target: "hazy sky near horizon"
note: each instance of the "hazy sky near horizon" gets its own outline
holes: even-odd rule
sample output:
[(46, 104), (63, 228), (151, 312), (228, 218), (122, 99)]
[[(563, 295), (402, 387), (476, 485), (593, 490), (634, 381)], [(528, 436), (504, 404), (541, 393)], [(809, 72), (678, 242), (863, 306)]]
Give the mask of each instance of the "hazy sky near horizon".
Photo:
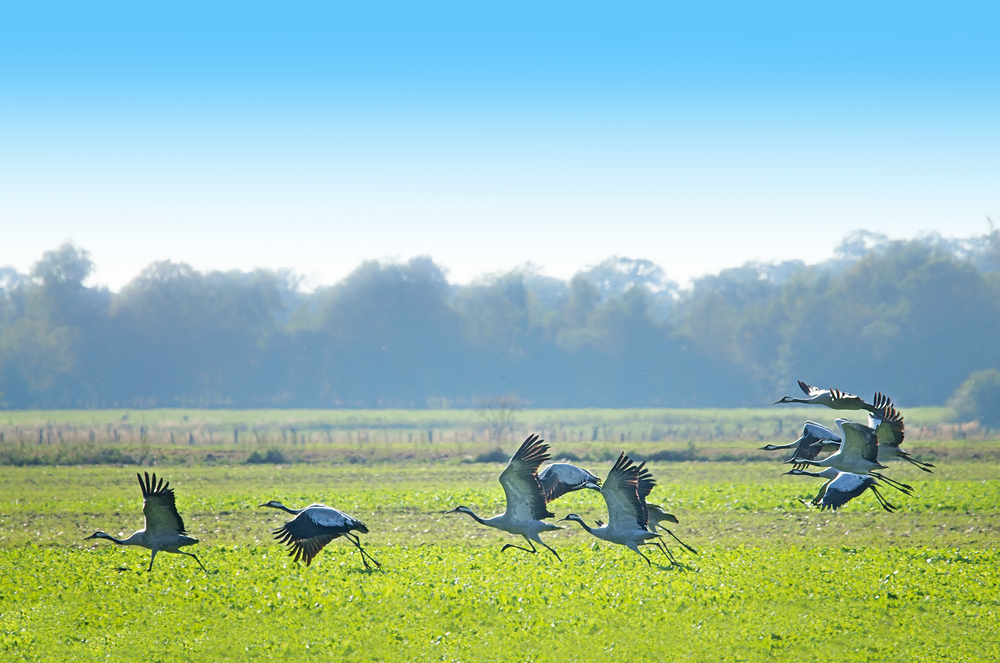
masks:
[(187, 262), (199, 269), (291, 268), (315, 284), (336, 282), (365, 260), (431, 255), (457, 283), (531, 261), (560, 278), (613, 255), (651, 259), (678, 281), (755, 260), (825, 260), (848, 232), (860, 228), (903, 239), (934, 230), (946, 236), (981, 235), (1000, 214), (1000, 5), (989, 3), (586, 3), (186, 3), (37, 3), (9, 3), (0, 10), (0, 263), (26, 271), (45, 252), (68, 240), (89, 251), (98, 268), (93, 281), (118, 289), (156, 259)]

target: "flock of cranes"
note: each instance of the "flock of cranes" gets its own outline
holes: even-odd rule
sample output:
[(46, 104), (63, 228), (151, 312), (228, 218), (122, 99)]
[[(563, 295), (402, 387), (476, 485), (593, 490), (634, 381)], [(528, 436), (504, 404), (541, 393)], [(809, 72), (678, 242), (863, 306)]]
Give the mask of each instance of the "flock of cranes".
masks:
[[(835, 421), (840, 435), (814, 421), (806, 421), (799, 439), (787, 445), (767, 445), (760, 450), (794, 449), (792, 456), (784, 462), (794, 467), (785, 474), (826, 478), (818, 494), (810, 503), (823, 509), (837, 509), (869, 490), (885, 511), (892, 512), (897, 508), (886, 500), (879, 491), (880, 485), (891, 487), (907, 495), (912, 495), (912, 487), (888, 477), (876, 470), (888, 469), (882, 461), (903, 460), (928, 473), (934, 465), (916, 460), (900, 446), (905, 436), (903, 417), (884, 394), (876, 393), (871, 404), (856, 395), (834, 389), (820, 389), (798, 381), (807, 398), (784, 397), (773, 404), (790, 403), (818, 404), (837, 410), (859, 410), (867, 412), (867, 425), (840, 417)], [(824, 468), (818, 472), (806, 471), (809, 466)], [(817, 460), (820, 453), (830, 454)]]
[[(636, 464), (622, 451), (603, 482), (595, 474), (565, 462), (552, 463), (539, 473), (539, 467), (550, 459), (549, 448), (537, 435), (531, 435), (519, 446), (498, 478), (507, 499), (504, 513), (485, 519), (463, 504), (444, 513), (465, 513), (482, 525), (522, 537), (530, 548), (506, 542), (500, 552), (513, 548), (537, 554), (536, 542), (562, 561), (557, 551), (542, 540), (540, 534), (564, 528), (547, 520), (555, 517), (548, 504), (570, 492), (586, 489), (600, 492), (608, 508), (607, 524), (597, 519), (594, 528), (573, 512), (558, 520), (578, 522), (585, 531), (598, 539), (626, 547), (653, 565), (639, 547), (652, 546), (660, 549), (673, 565), (677, 563), (658, 530), (662, 530), (688, 551), (698, 553), (662, 524), (679, 522), (676, 517), (646, 500), (656, 483), (645, 463)], [(786, 445), (766, 445), (762, 450), (792, 449), (792, 456), (784, 462), (794, 467), (784, 474), (822, 478), (826, 480), (810, 505), (836, 510), (869, 490), (887, 512), (897, 510), (878, 490), (885, 485), (911, 496), (913, 487), (884, 476), (884, 461), (901, 459), (928, 473), (934, 465), (916, 460), (900, 446), (904, 438), (903, 418), (887, 397), (877, 392), (872, 403), (840, 390), (815, 388), (799, 381), (806, 398), (785, 397), (776, 402), (818, 404), (837, 410), (866, 410), (867, 425), (842, 418), (835, 420), (840, 434), (814, 421), (805, 422), (800, 438)], [(285, 511), (295, 517), (273, 531), (278, 542), (288, 546), (290, 556), (308, 566), (325, 545), (342, 536), (357, 548), (365, 569), (383, 568), (362, 545), (359, 535), (370, 531), (361, 520), (320, 502), (295, 510), (273, 500), (259, 506)], [(174, 492), (161, 477), (136, 474), (142, 492), (145, 527), (123, 540), (98, 531), (85, 539), (105, 539), (122, 546), (139, 546), (151, 550), (149, 572), (159, 551), (190, 556), (206, 571), (198, 556), (180, 549), (199, 542), (188, 535), (176, 507)], [(804, 469), (811, 466), (823, 468), (816, 473)]]

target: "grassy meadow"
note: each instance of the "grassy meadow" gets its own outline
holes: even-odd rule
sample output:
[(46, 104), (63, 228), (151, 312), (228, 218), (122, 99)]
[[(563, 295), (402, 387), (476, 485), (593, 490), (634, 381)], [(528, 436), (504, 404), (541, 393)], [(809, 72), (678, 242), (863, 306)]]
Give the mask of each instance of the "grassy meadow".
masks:
[[(629, 550), (597, 542), (575, 525), (543, 537), (563, 558), (499, 548), (516, 539), (444, 510), (463, 503), (485, 516), (503, 511), (503, 493), (497, 479), (503, 463), (474, 461), (499, 446), (510, 453), (517, 442), (490, 440), (475, 412), (380, 413), (398, 427), (376, 427), (370, 418), (333, 427), (334, 414), (312, 413), (318, 427), (294, 421), (296, 436), (307, 430), (312, 438), (289, 440), (290, 420), (262, 414), (241, 424), (231, 412), (192, 412), (121, 413), (116, 423), (147, 427), (145, 440), (117, 440), (125, 454), (145, 449), (146, 457), (116, 464), (61, 465), (38, 461), (0, 466), (0, 660), (186, 660), (447, 661), (686, 660), (987, 661), (1000, 659), (1000, 441), (915, 437), (907, 447), (938, 466), (934, 475), (895, 464), (889, 474), (914, 486), (914, 497), (883, 491), (900, 511), (888, 515), (866, 494), (834, 514), (805, 507), (821, 481), (782, 475), (781, 454), (755, 451), (764, 439), (792, 439), (805, 416), (821, 420), (826, 411), (796, 409), (780, 425), (760, 411), (759, 429), (736, 433), (737, 416), (692, 411), (669, 421), (663, 411), (639, 411), (647, 420), (617, 411), (545, 411), (554, 456), (569, 454), (603, 476), (620, 449), (663, 460), (649, 461), (658, 482), (651, 497), (681, 519), (673, 532), (699, 550), (696, 555), (672, 545), (678, 566), (657, 552), (651, 567)], [(363, 519), (371, 531), (361, 539), (385, 571), (366, 572), (348, 542), (332, 541), (308, 568), (292, 562), (269, 535), (288, 515), (257, 506), (272, 498), (294, 507), (321, 500)], [(125, 536), (142, 526), (141, 498), (134, 475), (155, 469), (177, 490), (177, 502), (207, 573), (188, 557), (161, 553), (148, 574), (149, 551), (82, 539), (97, 529)], [(74, 430), (106, 428), (117, 413), (48, 413), (0, 414), (5, 446), (38, 451), (113, 448), (107, 439), (71, 438)], [(566, 496), (550, 505), (559, 517), (574, 511), (590, 521), (606, 516), (602, 497), (587, 491)], [(183, 424), (205, 431), (213, 417), (229, 438), (180, 443)], [(255, 451), (281, 450), (285, 462), (246, 462)], [(250, 434), (232, 439), (232, 430), (254, 429), (271, 439), (261, 444)], [(534, 422), (529, 411), (518, 413), (514, 436)], [(378, 430), (402, 431), (402, 440), (373, 440)], [(947, 424), (913, 416), (913, 429)], [(10, 438), (14, 430), (32, 431), (32, 444)], [(63, 431), (63, 440), (47, 444), (45, 431)], [(653, 426), (677, 432), (652, 441)], [(461, 434), (475, 428), (486, 440)]]

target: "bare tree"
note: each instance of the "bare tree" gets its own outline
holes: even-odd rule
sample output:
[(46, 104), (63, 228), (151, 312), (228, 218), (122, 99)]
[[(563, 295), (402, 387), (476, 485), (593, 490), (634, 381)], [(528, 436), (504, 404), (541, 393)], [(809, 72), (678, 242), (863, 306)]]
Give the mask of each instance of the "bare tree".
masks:
[(482, 418), (486, 421), (488, 434), (491, 441), (498, 443), (506, 439), (509, 434), (513, 432), (516, 422), (514, 417), (517, 411), (528, 405), (529, 401), (522, 400), (516, 393), (503, 396), (495, 397), (488, 397), (477, 399), (478, 410)]

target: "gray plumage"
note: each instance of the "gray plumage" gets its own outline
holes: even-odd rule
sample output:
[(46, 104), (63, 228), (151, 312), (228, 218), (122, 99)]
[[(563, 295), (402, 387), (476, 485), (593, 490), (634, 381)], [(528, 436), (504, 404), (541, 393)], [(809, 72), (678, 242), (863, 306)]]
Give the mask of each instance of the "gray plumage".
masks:
[(557, 552), (540, 539), (540, 533), (561, 529), (561, 527), (542, 521), (555, 515), (548, 510), (542, 487), (537, 474), (538, 467), (549, 459), (548, 448), (537, 435), (530, 435), (513, 455), (499, 478), (506, 497), (506, 509), (502, 514), (486, 519), (480, 517), (467, 506), (461, 505), (445, 513), (466, 513), (480, 524), (523, 537), (531, 545), (530, 549), (508, 543), (501, 548), (501, 553), (510, 547), (537, 554), (535, 543), (542, 545), (561, 561)]
[(332, 507), (319, 503), (314, 503), (301, 509), (290, 509), (275, 499), (259, 506), (279, 509), (296, 516), (274, 531), (275, 539), (289, 547), (289, 555), (297, 562), (301, 559), (308, 566), (325, 545), (338, 538), (343, 537), (350, 541), (358, 549), (366, 569), (370, 569), (369, 560), (381, 569), (381, 565), (362, 547), (359, 537), (351, 532), (368, 533), (368, 529), (362, 521)]
[(569, 463), (557, 462), (547, 466), (538, 476), (546, 504), (567, 493), (583, 489), (589, 489), (600, 491), (601, 479), (592, 473)]
[(151, 550), (150, 564), (147, 570), (151, 571), (156, 556), (159, 551), (188, 556), (194, 558), (201, 568), (207, 571), (195, 554), (181, 551), (180, 547), (196, 544), (198, 540), (187, 535), (183, 521), (176, 508), (174, 490), (169, 488), (169, 483), (157, 478), (154, 472), (151, 478), (147, 471), (144, 477), (137, 473), (138, 481), (142, 492), (145, 526), (123, 541), (100, 531), (84, 539), (105, 539), (124, 546), (135, 545)]

